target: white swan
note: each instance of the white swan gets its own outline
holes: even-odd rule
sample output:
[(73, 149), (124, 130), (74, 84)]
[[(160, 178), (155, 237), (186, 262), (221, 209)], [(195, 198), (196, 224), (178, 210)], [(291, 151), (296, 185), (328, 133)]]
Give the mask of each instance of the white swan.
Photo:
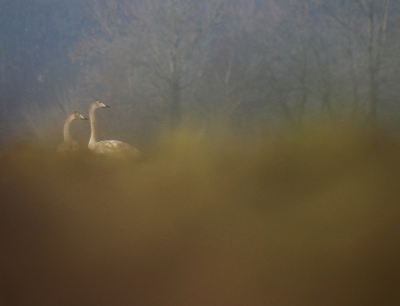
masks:
[(77, 111), (72, 111), (67, 117), (64, 126), (63, 134), (64, 136), (64, 141), (58, 146), (57, 151), (61, 152), (68, 151), (75, 151), (79, 149), (79, 146), (77, 142), (73, 140), (72, 139), (70, 135), (70, 126), (72, 121), (80, 119), (84, 120), (88, 119), (82, 115)]
[(114, 140), (109, 140), (97, 141), (97, 129), (95, 115), (95, 110), (99, 108), (105, 108), (110, 107), (97, 100), (91, 103), (89, 110), (89, 115), (91, 127), (91, 136), (89, 142), (88, 147), (92, 152), (100, 154), (114, 155), (133, 156), (140, 156), (142, 153), (132, 146), (126, 143), (120, 141)]

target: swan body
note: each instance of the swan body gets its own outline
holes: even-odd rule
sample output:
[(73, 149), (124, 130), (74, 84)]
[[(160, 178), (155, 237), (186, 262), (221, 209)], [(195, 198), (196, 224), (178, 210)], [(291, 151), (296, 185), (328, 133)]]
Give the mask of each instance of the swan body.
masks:
[(130, 145), (126, 143), (116, 140), (109, 140), (97, 141), (97, 128), (95, 114), (95, 110), (99, 108), (105, 108), (110, 107), (97, 100), (91, 103), (89, 110), (89, 115), (91, 127), (91, 136), (89, 141), (88, 148), (93, 152), (98, 154), (111, 155), (136, 156), (140, 156), (142, 154), (137, 149)]
[(82, 115), (77, 111), (73, 111), (68, 115), (64, 124), (64, 128), (63, 133), (64, 137), (64, 141), (58, 146), (57, 151), (61, 152), (70, 151), (75, 151), (79, 149), (79, 146), (77, 142), (73, 140), (72, 139), (70, 135), (70, 126), (72, 122), (72, 121), (81, 119), (83, 120), (87, 120), (87, 118)]
[(135, 153), (139, 154), (138, 150), (132, 146), (126, 143), (120, 141), (114, 140), (106, 140), (102, 141), (96, 142), (89, 145), (89, 149), (96, 153), (103, 154), (111, 154), (115, 153), (130, 154), (135, 154)]

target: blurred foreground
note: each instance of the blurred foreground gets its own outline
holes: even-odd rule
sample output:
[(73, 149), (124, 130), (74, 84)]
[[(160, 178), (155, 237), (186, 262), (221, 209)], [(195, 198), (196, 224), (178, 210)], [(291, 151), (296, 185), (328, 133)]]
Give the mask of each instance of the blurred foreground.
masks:
[(200, 305), (205, 306), (218, 305), (400, 305), (400, 149), (391, 137), (346, 130), (288, 135), (275, 141), (244, 139), (240, 142), (197, 140), (189, 135), (177, 135), (166, 141), (160, 149), (141, 160), (118, 160), (94, 156), (86, 152), (64, 155), (36, 147), (22, 146), (1, 154), (0, 160), (0, 305)]

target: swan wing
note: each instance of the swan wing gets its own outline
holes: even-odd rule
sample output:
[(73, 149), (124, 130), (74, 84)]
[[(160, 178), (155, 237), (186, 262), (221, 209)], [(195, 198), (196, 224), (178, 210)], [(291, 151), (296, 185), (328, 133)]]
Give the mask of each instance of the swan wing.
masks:
[(100, 141), (90, 145), (89, 148), (91, 150), (95, 153), (99, 154), (114, 155), (133, 155), (131, 156), (141, 155), (140, 151), (128, 144), (120, 141), (114, 140), (103, 140), (105, 141)]

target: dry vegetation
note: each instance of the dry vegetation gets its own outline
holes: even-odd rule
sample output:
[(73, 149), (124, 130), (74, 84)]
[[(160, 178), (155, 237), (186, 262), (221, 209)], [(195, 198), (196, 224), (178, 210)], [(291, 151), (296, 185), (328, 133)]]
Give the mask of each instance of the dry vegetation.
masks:
[(0, 305), (16, 305), (230, 305), (400, 305), (400, 248), (399, 244), (400, 220), (400, 149), (390, 137), (344, 129), (332, 131), (290, 133), (273, 142), (247, 139), (237, 142), (198, 139), (182, 134), (169, 138), (160, 149), (141, 160), (117, 160), (92, 156), (88, 152), (60, 155), (46, 149), (22, 145), (0, 156)]

